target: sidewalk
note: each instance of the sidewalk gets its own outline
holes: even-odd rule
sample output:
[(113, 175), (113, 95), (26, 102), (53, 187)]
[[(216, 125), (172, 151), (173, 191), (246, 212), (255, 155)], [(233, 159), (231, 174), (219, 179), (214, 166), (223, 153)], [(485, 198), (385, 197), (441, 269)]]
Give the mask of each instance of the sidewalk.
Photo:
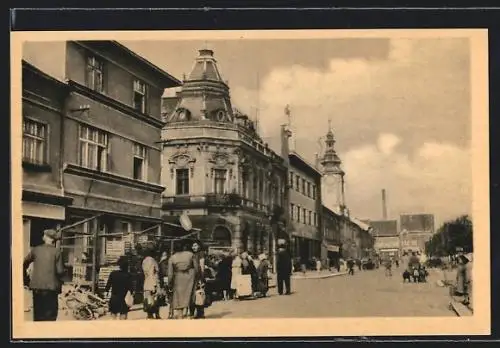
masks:
[(300, 279), (322, 279), (334, 277), (339, 276), (345, 275), (348, 273), (345, 271), (338, 272), (334, 272), (327, 270), (323, 270), (319, 272), (315, 271), (309, 271), (305, 273), (305, 275), (301, 272), (297, 272), (292, 275), (291, 279), (297, 280)]

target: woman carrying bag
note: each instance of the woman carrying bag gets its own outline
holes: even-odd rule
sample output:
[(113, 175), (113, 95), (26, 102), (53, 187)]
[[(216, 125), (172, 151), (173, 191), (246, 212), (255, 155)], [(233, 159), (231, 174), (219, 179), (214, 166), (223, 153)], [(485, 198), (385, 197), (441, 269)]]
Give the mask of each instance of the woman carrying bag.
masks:
[(126, 320), (130, 308), (133, 304), (132, 285), (132, 278), (128, 270), (128, 262), (126, 257), (122, 256), (118, 261), (119, 270), (112, 271), (108, 279), (105, 289), (106, 295), (111, 289), (111, 296), (109, 302), (109, 310), (114, 320), (115, 319)]

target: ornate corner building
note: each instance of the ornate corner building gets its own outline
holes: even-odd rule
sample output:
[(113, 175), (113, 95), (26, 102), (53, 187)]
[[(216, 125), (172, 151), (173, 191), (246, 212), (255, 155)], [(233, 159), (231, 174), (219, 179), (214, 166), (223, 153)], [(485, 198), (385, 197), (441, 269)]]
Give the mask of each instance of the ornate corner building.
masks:
[(232, 106), (229, 85), (222, 79), (212, 50), (202, 49), (195, 61), (190, 74), (183, 82), (182, 88), (174, 98), (164, 98), (164, 116), (165, 125), (162, 131), (162, 186), (166, 187), (162, 198), (162, 214), (165, 221), (175, 222), (182, 213), (188, 213), (194, 226), (202, 230), (200, 237), (205, 243), (240, 248), (254, 254), (262, 252), (273, 253), (275, 241), (286, 222), (287, 191), (287, 169), (285, 160), (269, 148), (258, 135), (254, 122)]

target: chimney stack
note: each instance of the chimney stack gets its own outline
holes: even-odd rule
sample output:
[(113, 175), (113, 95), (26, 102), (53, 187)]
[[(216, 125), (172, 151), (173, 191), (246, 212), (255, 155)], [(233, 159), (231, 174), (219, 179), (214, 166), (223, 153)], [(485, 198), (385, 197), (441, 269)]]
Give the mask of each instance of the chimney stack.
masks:
[(387, 214), (386, 197), (386, 190), (384, 189), (382, 189), (382, 208), (383, 220), (387, 220)]

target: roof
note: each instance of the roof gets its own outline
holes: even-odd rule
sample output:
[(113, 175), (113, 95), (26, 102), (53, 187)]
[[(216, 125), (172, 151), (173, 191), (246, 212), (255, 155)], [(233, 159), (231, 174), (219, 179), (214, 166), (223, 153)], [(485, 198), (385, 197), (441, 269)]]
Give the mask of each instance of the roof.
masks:
[(182, 82), (178, 79), (174, 77), (148, 60), (133, 51), (117, 41), (113, 40), (109, 41), (124, 51), (140, 61), (156, 72), (163, 76), (165, 79), (170, 81), (173, 82), (167, 86), (171, 87), (178, 86), (182, 85)]
[(381, 220), (377, 221), (370, 221), (369, 223), (372, 227), (374, 230), (373, 234), (376, 236), (381, 237), (398, 236), (397, 220)]
[(369, 230), (371, 226), (358, 219), (354, 217), (350, 217), (350, 220), (359, 227), (363, 230), (367, 231)]
[(209, 80), (223, 82), (222, 78), (217, 66), (217, 63), (214, 57), (214, 52), (209, 49), (199, 49), (199, 56), (197, 57), (190, 74), (189, 75), (188, 80)]
[(323, 175), (321, 171), (315, 166), (311, 164), (296, 152), (292, 150), (289, 154), (289, 157), (290, 163), (293, 167), (293, 163), (294, 163), (302, 167), (299, 167), (299, 169), (303, 169), (307, 171), (311, 174), (315, 176), (321, 177)]
[(400, 219), (401, 231), (417, 232), (428, 231), (434, 231), (435, 226), (434, 225), (434, 214), (417, 213), (419, 214), (401, 214)]
[(23, 59), (22, 62), (22, 68), (30, 71), (40, 76), (45, 79), (54, 83), (62, 87), (68, 86), (65, 82), (58, 79), (44, 72), (32, 64)]

